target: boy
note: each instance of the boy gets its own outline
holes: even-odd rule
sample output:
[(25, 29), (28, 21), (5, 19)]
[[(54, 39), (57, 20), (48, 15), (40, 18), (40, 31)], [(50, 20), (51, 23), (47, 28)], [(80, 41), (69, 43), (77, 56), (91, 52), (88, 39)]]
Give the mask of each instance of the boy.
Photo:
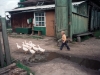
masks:
[(67, 39), (64, 31), (61, 31), (62, 39), (62, 46), (61, 44), (60, 50), (62, 50), (64, 46), (65, 45), (70, 52), (70, 49), (68, 45), (67, 44)]

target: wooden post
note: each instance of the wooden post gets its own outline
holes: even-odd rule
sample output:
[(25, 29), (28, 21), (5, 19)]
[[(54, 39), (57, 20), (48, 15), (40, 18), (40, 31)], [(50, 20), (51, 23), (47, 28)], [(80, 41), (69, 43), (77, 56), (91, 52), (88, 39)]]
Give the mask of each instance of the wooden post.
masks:
[(4, 58), (2, 49), (1, 38), (1, 31), (0, 33), (0, 59), (1, 67), (4, 67)]
[(10, 65), (11, 63), (10, 48), (9, 47), (8, 38), (6, 30), (6, 23), (5, 18), (3, 18), (1, 19), (2, 25), (2, 34), (4, 46), (4, 48), (6, 59), (7, 65)]
[(68, 0), (68, 35), (70, 38), (71, 40), (72, 38), (72, 0)]

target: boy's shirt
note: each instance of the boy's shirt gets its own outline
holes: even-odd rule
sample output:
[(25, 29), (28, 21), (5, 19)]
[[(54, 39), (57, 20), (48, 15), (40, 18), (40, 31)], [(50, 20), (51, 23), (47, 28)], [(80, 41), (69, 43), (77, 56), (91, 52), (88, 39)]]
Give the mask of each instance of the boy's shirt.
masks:
[(63, 33), (62, 38), (63, 43), (65, 43), (67, 39), (65, 33), (64, 35)]

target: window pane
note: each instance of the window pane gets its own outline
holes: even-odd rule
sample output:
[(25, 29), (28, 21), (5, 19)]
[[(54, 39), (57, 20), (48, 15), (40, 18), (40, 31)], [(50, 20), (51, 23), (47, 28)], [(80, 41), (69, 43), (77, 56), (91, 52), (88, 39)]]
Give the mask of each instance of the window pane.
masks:
[(36, 22), (36, 26), (39, 26), (39, 22)]
[(42, 21), (44, 21), (44, 17), (42, 17)]
[(41, 13), (42, 16), (44, 16), (44, 13)]
[(40, 12), (39, 15), (40, 16), (42, 16)]
[(39, 14), (37, 13), (35, 13), (35, 16), (39, 16)]
[(41, 21), (41, 17), (39, 17), (39, 21)]
[(41, 22), (39, 22), (39, 26), (41, 26)]
[(42, 22), (42, 26), (45, 26), (44, 23), (45, 22)]
[(36, 21), (39, 21), (38, 18), (39, 17), (36, 17)]

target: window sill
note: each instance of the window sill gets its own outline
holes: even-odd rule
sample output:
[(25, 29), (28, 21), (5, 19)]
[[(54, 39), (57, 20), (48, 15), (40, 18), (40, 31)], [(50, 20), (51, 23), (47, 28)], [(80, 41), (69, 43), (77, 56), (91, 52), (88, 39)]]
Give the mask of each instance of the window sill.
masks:
[(33, 26), (36, 27), (47, 27), (45, 26)]

